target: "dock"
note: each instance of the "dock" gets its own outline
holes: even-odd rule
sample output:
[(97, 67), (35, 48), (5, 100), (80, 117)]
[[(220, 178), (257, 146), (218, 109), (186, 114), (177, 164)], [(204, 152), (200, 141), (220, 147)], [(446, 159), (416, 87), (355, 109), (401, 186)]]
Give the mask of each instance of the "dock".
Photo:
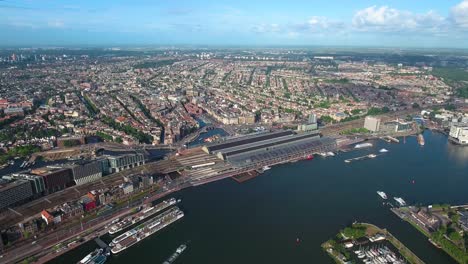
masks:
[(233, 179), (237, 182), (240, 183), (247, 181), (258, 176), (259, 174), (261, 174), (256, 171), (250, 171), (248, 172), (247, 172), (231, 177)]
[(382, 139), (387, 142), (389, 143), (393, 142), (395, 143), (399, 143), (399, 139), (396, 138), (391, 136), (385, 136), (380, 139)]
[(367, 155), (358, 157), (344, 160), (347, 163), (349, 163), (353, 161), (358, 161), (363, 160), (372, 159), (378, 156), (375, 154), (369, 154)]

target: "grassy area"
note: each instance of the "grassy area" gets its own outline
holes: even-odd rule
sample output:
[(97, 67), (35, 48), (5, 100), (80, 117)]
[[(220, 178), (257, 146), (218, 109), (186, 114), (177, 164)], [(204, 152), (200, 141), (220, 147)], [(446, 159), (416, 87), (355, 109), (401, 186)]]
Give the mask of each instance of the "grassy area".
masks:
[(459, 68), (452, 68), (448, 67), (450, 68), (433, 68), (432, 74), (435, 76), (442, 78), (447, 81), (456, 81), (454, 82), (463, 81), (468, 81), (468, 72), (463, 69)]
[(456, 90), (457, 95), (464, 98), (468, 98), (468, 73), (466, 70), (459, 68), (453, 68), (450, 67), (446, 68), (434, 68), (432, 72), (433, 75), (444, 79), (445, 82), (449, 85), (455, 88), (457, 88), (457, 92)]
[(32, 145), (26, 145), (24, 146), (18, 146), (11, 149), (4, 153), (0, 154), (0, 164), (6, 163), (9, 159), (13, 159), (15, 157), (19, 157), (24, 158), (36, 152), (38, 152), (42, 149), (38, 146)]
[(342, 135), (346, 135), (359, 134), (366, 134), (371, 132), (368, 129), (364, 128), (350, 128), (352, 129), (348, 129), (341, 132)]

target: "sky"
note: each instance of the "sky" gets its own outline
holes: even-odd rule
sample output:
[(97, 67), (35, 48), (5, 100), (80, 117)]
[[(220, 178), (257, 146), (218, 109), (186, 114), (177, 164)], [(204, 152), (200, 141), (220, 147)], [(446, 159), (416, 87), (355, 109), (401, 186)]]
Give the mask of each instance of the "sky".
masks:
[(468, 0), (340, 0), (230, 0), (135, 0), (131, 1), (121, 0), (0, 0), (0, 46), (71, 45), (194, 45), (265, 46), (351, 46), (439, 48), (468, 48)]

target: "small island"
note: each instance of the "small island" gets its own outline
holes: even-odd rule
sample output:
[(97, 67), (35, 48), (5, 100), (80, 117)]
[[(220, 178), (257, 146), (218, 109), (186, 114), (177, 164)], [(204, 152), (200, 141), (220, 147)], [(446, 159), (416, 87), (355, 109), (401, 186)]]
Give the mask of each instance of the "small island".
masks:
[(334, 238), (329, 240), (322, 244), (322, 248), (334, 259), (336, 263), (370, 263), (374, 261), (397, 263), (405, 263), (420, 264), (425, 263), (420, 259), (389, 232), (374, 225), (366, 223), (353, 223), (352, 225), (345, 228), (338, 233)]

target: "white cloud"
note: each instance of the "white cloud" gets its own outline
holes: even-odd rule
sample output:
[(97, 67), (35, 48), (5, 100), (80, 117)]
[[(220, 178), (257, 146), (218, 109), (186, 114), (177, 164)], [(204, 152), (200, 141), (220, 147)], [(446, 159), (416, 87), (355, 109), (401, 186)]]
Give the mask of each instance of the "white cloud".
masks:
[(252, 27), (252, 31), (256, 33), (277, 33), (283, 30), (282, 29), (279, 24), (260, 24)]
[(330, 29), (340, 29), (344, 26), (342, 22), (330, 20), (329, 18), (321, 16), (312, 16), (309, 20), (304, 23), (298, 24), (295, 25), (294, 28), (299, 31), (304, 31), (315, 32), (324, 31)]
[(436, 32), (441, 30), (446, 25), (446, 19), (433, 11), (422, 14), (416, 14), (409, 11), (395, 9), (387, 6), (378, 7), (376, 6), (372, 6), (356, 12), (352, 20), (352, 28), (358, 31), (370, 31), (393, 32), (415, 31), (422, 32)]
[(47, 25), (49, 26), (47, 27), (58, 28), (63, 28), (65, 25), (63, 21), (59, 20), (55, 20), (51, 21), (48, 21)]
[(457, 5), (452, 8), (451, 10), (450, 17), (453, 23), (458, 27), (468, 29), (468, 0), (464, 0)]

